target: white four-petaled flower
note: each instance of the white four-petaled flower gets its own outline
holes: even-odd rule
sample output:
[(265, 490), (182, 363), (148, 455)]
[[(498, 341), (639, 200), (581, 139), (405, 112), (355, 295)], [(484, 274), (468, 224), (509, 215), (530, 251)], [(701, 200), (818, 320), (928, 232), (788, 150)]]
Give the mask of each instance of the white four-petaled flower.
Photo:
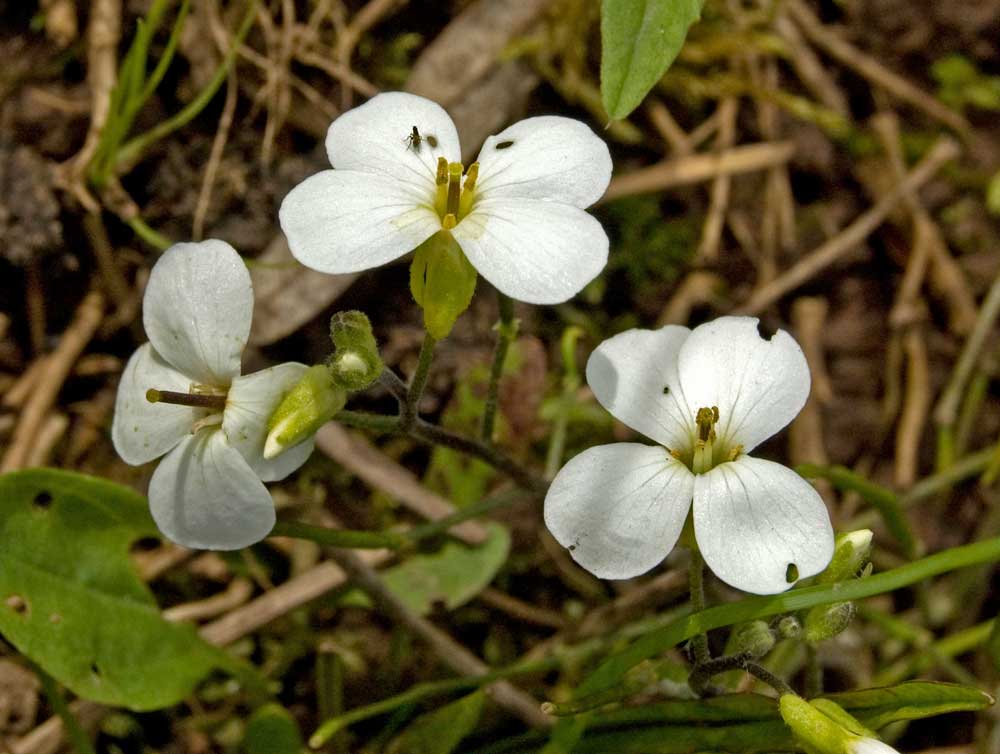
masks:
[(280, 210), (280, 222), (294, 256), (306, 266), (328, 273), (348, 273), (373, 268), (405, 255), (437, 232), (449, 230), (477, 271), (500, 291), (517, 300), (539, 304), (559, 303), (575, 295), (605, 267), (609, 241), (600, 223), (583, 210), (603, 195), (611, 177), (611, 160), (607, 147), (583, 122), (554, 116), (528, 118), (487, 139), (476, 162), (464, 171), (456, 126), (442, 107), (426, 99), (406, 93), (384, 93), (335, 119), (328, 132), (325, 144), (333, 170), (320, 172), (297, 186), (285, 197)]
[(619, 443), (591, 448), (574, 457), (555, 477), (545, 500), (545, 523), (578, 563), (599, 577), (617, 579), (638, 576), (658, 564), (677, 543), (691, 510), (695, 538), (709, 568), (722, 580), (743, 591), (762, 594), (783, 592), (797, 579), (820, 573), (830, 561), (835, 540), (826, 507), (813, 487), (786, 466), (746, 455), (794, 419), (809, 395), (810, 377), (805, 358), (792, 337), (780, 330), (767, 340), (758, 331), (758, 320), (747, 317), (723, 317), (693, 329), (670, 325), (655, 331), (632, 329), (605, 341), (591, 355), (585, 373), (597, 400), (618, 420), (660, 444)]
[[(165, 537), (185, 546), (208, 549), (238, 549), (265, 538), (276, 522), (273, 500), (262, 482), (280, 480), (303, 464), (314, 447), (310, 440), (268, 461), (262, 454), (269, 416), (307, 368), (301, 364), (287, 363), (241, 377), (241, 355), (249, 337), (253, 307), (253, 293), (249, 273), (236, 251), (223, 241), (209, 240), (198, 243), (178, 243), (166, 251), (154, 266), (144, 295), (143, 322), (150, 341), (139, 348), (129, 360), (119, 384), (111, 436), (118, 454), (129, 464), (141, 465), (166, 454), (151, 478), (148, 494), (152, 516)], [(146, 400), (149, 390), (187, 394), (217, 405), (202, 407)]]

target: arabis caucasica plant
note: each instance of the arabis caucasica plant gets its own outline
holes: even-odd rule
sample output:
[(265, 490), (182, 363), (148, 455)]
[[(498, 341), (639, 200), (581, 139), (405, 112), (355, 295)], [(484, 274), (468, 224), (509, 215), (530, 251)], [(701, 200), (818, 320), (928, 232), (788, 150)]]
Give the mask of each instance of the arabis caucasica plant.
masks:
[[(517, 300), (539, 304), (563, 303), (578, 292), (605, 267), (609, 241), (600, 223), (583, 210), (603, 195), (611, 176), (611, 159), (606, 145), (584, 123), (564, 117), (533, 117), (515, 124), (486, 140), (475, 162), (464, 168), (456, 127), (445, 110), (432, 101), (407, 93), (384, 93), (337, 118), (329, 128), (325, 144), (333, 170), (322, 171), (292, 189), (281, 205), (280, 222), (294, 256), (304, 265), (326, 273), (345, 273), (370, 269), (399, 258), (436, 236), (442, 253), (448, 242), (456, 242), (465, 259), (450, 261), (452, 278), (464, 262), (480, 273), (501, 292)], [(471, 294), (466, 278), (445, 288), (463, 287), (466, 307)], [(428, 285), (433, 286), (433, 270), (424, 270)]]
[(289, 362), (241, 377), (241, 357), (250, 333), (254, 297), (249, 273), (236, 251), (223, 241), (209, 240), (198, 243), (179, 243), (166, 250), (154, 266), (143, 298), (143, 321), (149, 340), (128, 361), (119, 385), (111, 436), (118, 454), (129, 464), (143, 464), (163, 456), (150, 481), (148, 494), (152, 516), (165, 537), (187, 547), (224, 550), (242, 548), (267, 536), (276, 521), (273, 500), (262, 482), (282, 479), (303, 464), (314, 446), (310, 439), (270, 460), (263, 455), (268, 420), (286, 393), (305, 374), (306, 366)]
[(748, 455), (752, 450), (789, 423), (804, 406), (811, 384), (805, 356), (792, 337), (780, 330), (768, 339), (758, 333), (758, 320), (747, 317), (723, 317), (691, 330), (672, 324), (655, 331), (632, 329), (605, 341), (591, 354), (586, 371), (588, 382), (599, 402), (617, 419), (659, 444), (619, 443), (591, 448), (574, 457), (555, 477), (546, 498), (544, 513), (548, 528), (579, 564), (600, 578), (623, 579), (640, 575), (658, 564), (676, 544), (691, 513), (694, 536), (709, 568), (726, 583), (750, 593), (769, 594), (787, 590), (795, 581), (821, 572), (832, 558), (834, 537), (826, 506), (811, 485), (785, 466)]

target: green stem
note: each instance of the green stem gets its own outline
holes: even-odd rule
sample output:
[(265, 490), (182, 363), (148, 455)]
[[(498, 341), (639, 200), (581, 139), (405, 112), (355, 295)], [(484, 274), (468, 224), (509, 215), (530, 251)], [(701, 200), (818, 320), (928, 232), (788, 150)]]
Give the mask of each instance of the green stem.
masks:
[(148, 147), (189, 122), (199, 114), (211, 100), (228, 76), (236, 58), (238, 50), (254, 22), (257, 4), (256, 0), (249, 0), (246, 12), (236, 33), (233, 43), (224, 60), (209, 82), (199, 95), (180, 111), (147, 132), (132, 139), (122, 146), (118, 153), (115, 164), (120, 168), (133, 164)]
[(399, 417), (355, 411), (342, 410), (334, 416), (334, 421), (347, 426), (371, 431), (377, 434), (393, 434), (401, 431)]
[(136, 235), (152, 247), (160, 251), (164, 251), (172, 245), (172, 241), (155, 230), (143, 221), (140, 217), (136, 216), (129, 219), (127, 223)]
[(711, 678), (719, 674), (735, 670), (745, 670), (753, 656), (747, 653), (741, 653), (707, 660), (695, 665), (688, 677), (688, 684), (692, 691), (699, 697), (704, 696), (708, 690)]
[(794, 694), (794, 690), (782, 679), (777, 676), (761, 665), (755, 662), (747, 662), (744, 668), (746, 672), (773, 688), (779, 695)]
[(54, 679), (37, 665), (33, 665), (34, 670), (41, 682), (43, 690), (50, 705), (62, 721), (68, 737), (77, 754), (96, 754), (93, 746), (88, 736), (69, 707), (58, 685)]
[(465, 507), (446, 517), (417, 526), (409, 530), (405, 535), (411, 542), (416, 542), (443, 534), (453, 527), (473, 518), (477, 518), (495, 510), (509, 506), (521, 500), (525, 499), (523, 491), (518, 489), (505, 491), (485, 498), (477, 503)]
[(401, 417), (400, 428), (404, 431), (408, 431), (417, 421), (419, 403), (427, 382), (432, 361), (434, 348), (437, 340), (427, 332), (424, 338), (419, 355), (417, 367), (412, 377), (406, 394)]
[(628, 670), (644, 660), (662, 653), (684, 641), (710, 630), (760, 618), (807, 609), (811, 607), (845, 601), (858, 600), (910, 586), (923, 580), (958, 569), (1000, 560), (1000, 536), (971, 544), (950, 549), (928, 556), (895, 569), (861, 579), (829, 585), (820, 585), (795, 589), (781, 594), (748, 598), (735, 603), (713, 607), (679, 620), (643, 636), (621, 651), (610, 656), (576, 689), (579, 695), (593, 693), (617, 682)]
[(511, 299), (498, 291), (498, 298), (500, 319), (497, 325), (498, 334), (490, 374), (488, 389), (482, 419), (480, 438), (484, 443), (489, 444), (493, 443), (493, 438), (498, 401), (499, 385), (510, 344), (517, 333), (517, 325), (514, 316), (513, 303)]
[[(692, 612), (698, 613), (706, 609), (706, 603), (704, 588), (704, 573), (705, 563), (697, 546), (692, 546), (688, 572), (690, 599)], [(690, 643), (696, 666), (703, 666), (711, 662), (711, 654), (706, 633), (701, 633), (691, 637)]]
[(806, 643), (805, 686), (805, 697), (812, 698), (822, 694), (824, 685), (823, 670), (816, 647), (812, 644)]
[(385, 549), (396, 550), (408, 547), (412, 539), (400, 533), (335, 529), (293, 521), (278, 521), (269, 536), (281, 536), (308, 540), (326, 546), (350, 549)]

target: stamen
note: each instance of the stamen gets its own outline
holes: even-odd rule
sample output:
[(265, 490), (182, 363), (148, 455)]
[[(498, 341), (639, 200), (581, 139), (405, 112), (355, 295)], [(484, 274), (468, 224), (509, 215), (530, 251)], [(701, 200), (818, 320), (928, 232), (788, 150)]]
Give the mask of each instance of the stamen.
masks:
[(439, 156), (437, 164), (436, 178), (435, 210), (438, 215), (443, 217), (446, 211), (448, 195), (448, 163), (447, 159)]
[(446, 209), (446, 214), (453, 214), (457, 217), (460, 210), (461, 182), (463, 167), (461, 163), (453, 162), (448, 165), (448, 189)]
[(719, 421), (719, 412), (717, 407), (701, 408), (696, 413), (696, 422), (698, 429), (698, 438), (695, 443), (692, 461), (692, 471), (697, 474), (708, 472), (713, 466), (713, 447), (716, 436), (714, 429), (715, 424)]
[(226, 395), (215, 395), (187, 393), (150, 389), (146, 393), (146, 400), (151, 403), (162, 403), (220, 410), (224, 410), (226, 406)]
[(460, 217), (467, 215), (471, 209), (475, 195), (475, 189), (478, 176), (479, 164), (480, 163), (476, 162), (471, 164), (467, 170), (460, 200)]

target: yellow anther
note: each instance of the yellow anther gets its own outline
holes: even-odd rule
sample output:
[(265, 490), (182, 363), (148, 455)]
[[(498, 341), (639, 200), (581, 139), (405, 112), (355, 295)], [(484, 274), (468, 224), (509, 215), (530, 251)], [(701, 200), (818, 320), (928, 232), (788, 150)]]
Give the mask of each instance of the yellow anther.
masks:
[(713, 467), (714, 463), (713, 453), (716, 436), (714, 429), (715, 424), (719, 421), (719, 410), (714, 406), (710, 408), (704, 407), (697, 410), (696, 421), (698, 433), (698, 438), (695, 442), (692, 460), (692, 471), (697, 474), (706, 473)]
[(437, 162), (436, 183), (438, 186), (448, 183), (448, 170), (449, 166), (446, 157), (439, 157)]
[(728, 454), (727, 461), (735, 461), (737, 457), (743, 453), (743, 445), (738, 445), (732, 448), (731, 448)]
[(445, 230), (450, 230), (454, 228), (457, 224), (456, 214), (452, 213), (447, 213), (442, 221), (442, 228)]
[(698, 427), (698, 432), (699, 440), (706, 442), (715, 439), (714, 426), (719, 421), (719, 413), (718, 408), (714, 406), (710, 408), (701, 408), (697, 411), (696, 418), (696, 423)]
[(463, 191), (472, 193), (475, 189), (475, 185), (478, 177), (479, 163), (474, 161), (469, 167), (466, 173)]

